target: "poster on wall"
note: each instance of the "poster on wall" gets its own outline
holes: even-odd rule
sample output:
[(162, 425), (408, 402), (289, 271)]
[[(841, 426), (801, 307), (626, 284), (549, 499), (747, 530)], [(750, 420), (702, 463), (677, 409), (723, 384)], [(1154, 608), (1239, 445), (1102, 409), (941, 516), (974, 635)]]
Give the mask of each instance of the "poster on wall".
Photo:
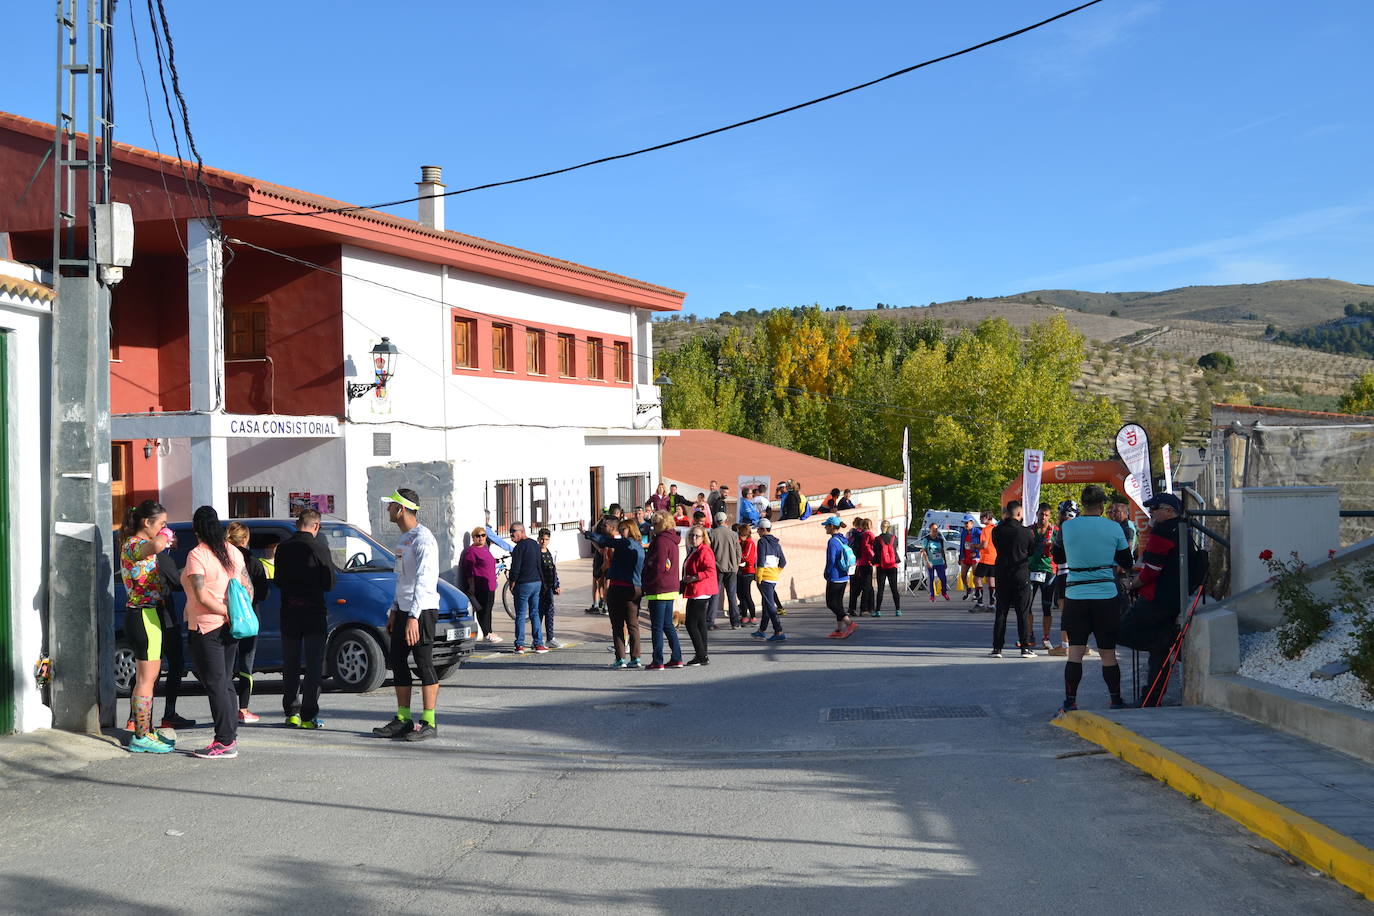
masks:
[(309, 494), (309, 503), (314, 509), (322, 514), (334, 514), (335, 510), (335, 498), (333, 494)]
[(288, 504), (289, 512), (290, 517), (296, 517), (302, 511), (307, 508), (314, 508), (311, 500), (312, 496), (309, 492), (290, 492)]

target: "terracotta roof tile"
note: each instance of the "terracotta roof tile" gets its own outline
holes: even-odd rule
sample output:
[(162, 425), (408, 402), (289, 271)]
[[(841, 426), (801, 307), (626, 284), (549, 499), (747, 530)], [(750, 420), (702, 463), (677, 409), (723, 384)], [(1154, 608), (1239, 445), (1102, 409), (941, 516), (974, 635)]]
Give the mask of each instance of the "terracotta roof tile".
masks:
[(19, 296), (50, 302), (55, 299), (55, 294), (50, 287), (27, 280), (11, 276), (0, 274), (0, 292), (4, 292)]
[(797, 479), (808, 495), (827, 493), (834, 487), (859, 490), (880, 487), (900, 486), (902, 481), (714, 430), (683, 429), (678, 437), (664, 438), (662, 449), (662, 473), (665, 478), (704, 490), (712, 478), (727, 485), (734, 491), (738, 477), (742, 475), (768, 475), (774, 483), (783, 479)]

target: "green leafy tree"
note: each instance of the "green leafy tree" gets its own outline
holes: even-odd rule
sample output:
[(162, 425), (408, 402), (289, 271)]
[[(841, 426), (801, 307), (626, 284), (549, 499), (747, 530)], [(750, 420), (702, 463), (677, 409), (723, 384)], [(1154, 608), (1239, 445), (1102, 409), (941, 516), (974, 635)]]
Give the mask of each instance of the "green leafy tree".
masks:
[(1235, 361), (1230, 355), (1219, 351), (1214, 351), (1200, 356), (1197, 362), (1198, 366), (1205, 370), (1221, 373), (1231, 373), (1235, 367)]
[(1374, 415), (1374, 372), (1366, 372), (1353, 382), (1348, 390), (1341, 398), (1338, 405), (1338, 409), (1341, 413), (1365, 415)]

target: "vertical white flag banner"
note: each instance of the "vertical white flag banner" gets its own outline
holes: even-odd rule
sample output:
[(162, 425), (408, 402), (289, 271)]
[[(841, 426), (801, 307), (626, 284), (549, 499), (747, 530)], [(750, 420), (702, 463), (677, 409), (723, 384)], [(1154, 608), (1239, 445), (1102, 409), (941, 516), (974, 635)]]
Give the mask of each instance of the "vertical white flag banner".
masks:
[(1153, 497), (1148, 436), (1145, 430), (1136, 423), (1122, 425), (1116, 436), (1116, 447), (1118, 454), (1136, 481), (1133, 485), (1128, 479), (1128, 491), (1136, 490), (1139, 494), (1127, 493), (1143, 509), (1144, 503)]
[(1161, 448), (1161, 458), (1163, 466), (1164, 484), (1164, 492), (1171, 494), (1174, 492), (1173, 481), (1173, 476), (1171, 462), (1170, 445), (1166, 443)]
[(1042, 450), (1025, 449), (1024, 453), (1023, 476), (1023, 524), (1028, 527), (1034, 524), (1040, 499), (1041, 481), (1044, 454)]
[[(912, 515), (910, 481), (909, 427), (904, 426), (902, 444), (903, 491), (904, 497), (905, 521), (908, 531), (912, 521)], [(902, 534), (902, 543), (905, 543), (906, 529)]]

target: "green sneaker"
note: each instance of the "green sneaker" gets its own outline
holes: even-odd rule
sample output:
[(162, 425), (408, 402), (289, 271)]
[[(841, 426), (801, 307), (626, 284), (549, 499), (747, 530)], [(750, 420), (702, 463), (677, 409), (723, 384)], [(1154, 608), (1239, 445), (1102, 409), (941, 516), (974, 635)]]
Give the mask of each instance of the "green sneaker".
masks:
[(612, 669), (623, 669), (627, 667), (627, 662), (622, 658), (617, 658), (608, 666)]
[(298, 715), (288, 715), (285, 720), (285, 727), (298, 728), (302, 727), (302, 718)]
[(633, 657), (629, 661), (624, 667), (634, 669), (638, 669), (644, 667), (639, 657)]
[(299, 726), (298, 727), (302, 729), (320, 729), (324, 727), (324, 720), (317, 718), (300, 721)]
[(155, 738), (170, 747), (175, 747), (176, 737), (174, 733), (169, 737), (160, 730), (149, 732), (147, 737)]
[(152, 753), (159, 754), (170, 753), (173, 749), (172, 745), (164, 742), (152, 734), (142, 736), (136, 736), (131, 738), (126, 748), (131, 753)]

